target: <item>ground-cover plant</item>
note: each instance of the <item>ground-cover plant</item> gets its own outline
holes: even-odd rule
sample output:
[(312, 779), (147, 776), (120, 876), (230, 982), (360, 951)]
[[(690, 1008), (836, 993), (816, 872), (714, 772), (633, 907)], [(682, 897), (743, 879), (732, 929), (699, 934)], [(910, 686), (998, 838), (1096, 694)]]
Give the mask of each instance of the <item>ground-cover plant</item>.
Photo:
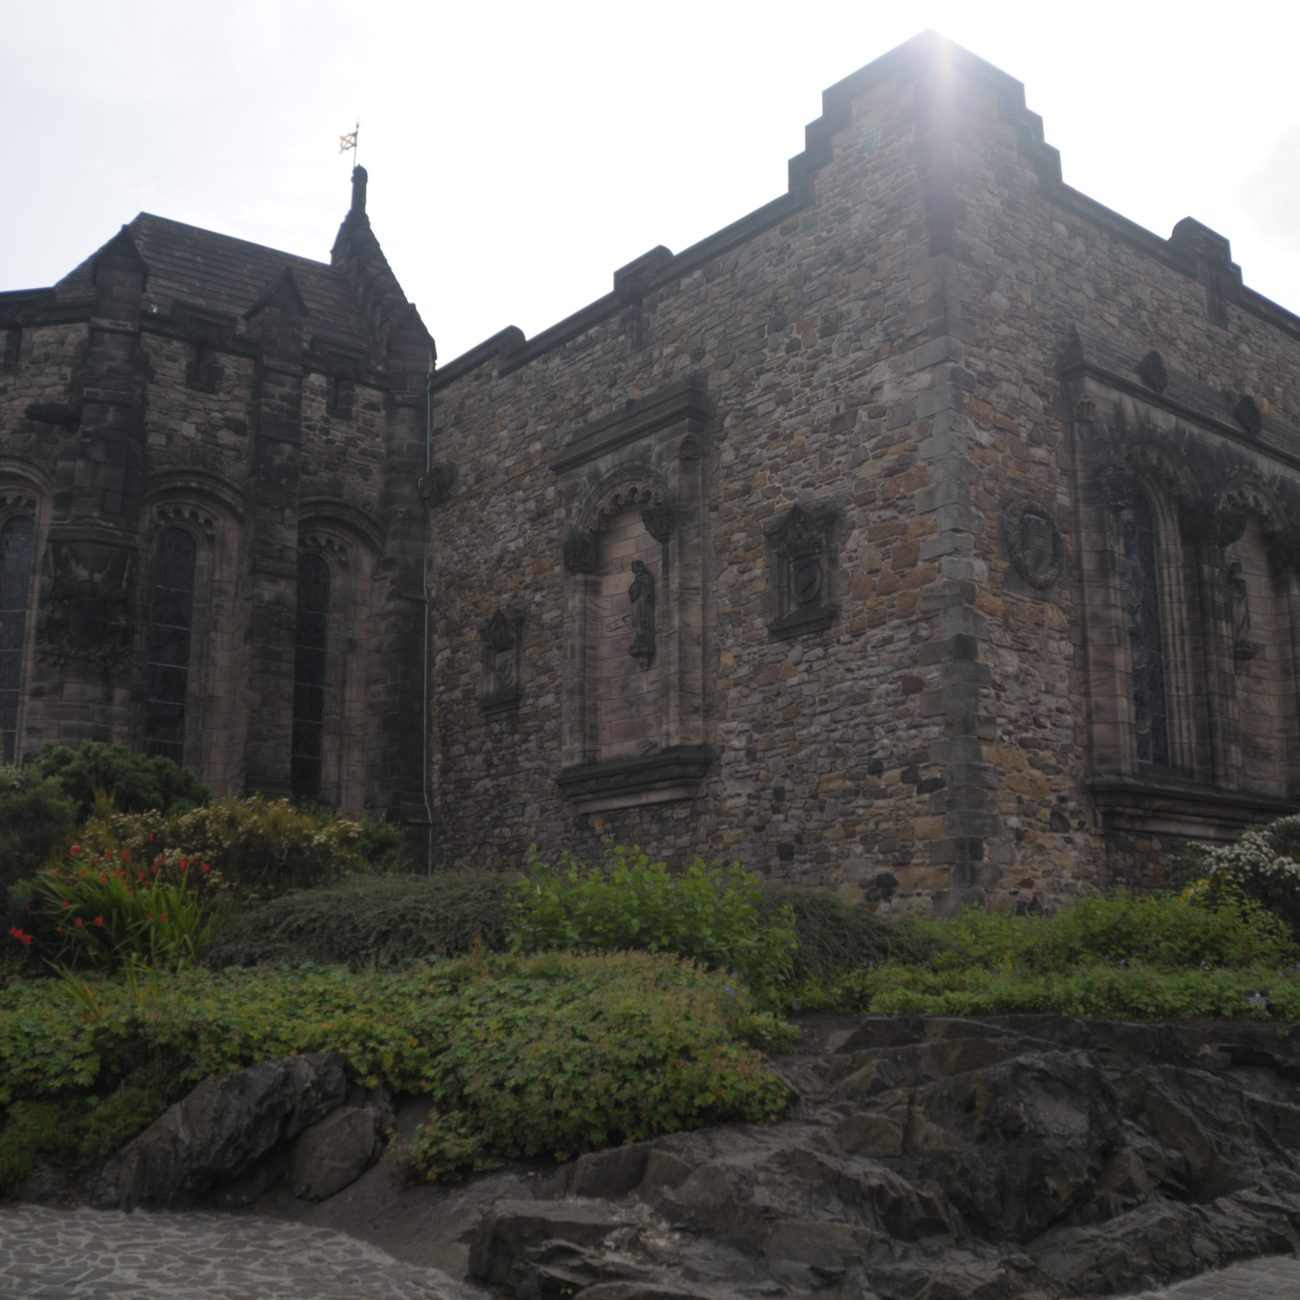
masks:
[(44, 748), (27, 766), (38, 776), (53, 779), (76, 804), (78, 821), (91, 816), (98, 793), (106, 794), (117, 809), (127, 812), (159, 811), (163, 813), (179, 812), (208, 802), (209, 792), (190, 771), (165, 758), (144, 756), (122, 745), (89, 741), (75, 749), (57, 745)]
[(214, 887), (210, 863), (185, 859), (132, 858), (126, 849), (107, 849), (94, 856), (79, 843), (70, 847), (65, 857), (42, 868), (33, 882), (30, 930), (11, 930), (10, 937), (28, 947), (34, 941), (54, 966), (113, 971), (129, 965), (178, 970), (193, 964), (208, 935), (209, 921), (205, 897)]
[(15, 981), (0, 991), (0, 1104), (11, 1117), (19, 1103), (57, 1101), (116, 1089), (123, 1061), (165, 1061), (181, 1085), (288, 1054), (319, 1050), (343, 1050), (360, 1078), (435, 1100), (445, 1141), (434, 1132), (418, 1139), (406, 1161), (408, 1177), (448, 1177), (497, 1158), (568, 1156), (606, 1145), (726, 1120), (766, 1121), (777, 1117), (786, 1102), (786, 1090), (746, 1040), (755, 1023), (745, 992), (730, 985), (727, 977), (672, 958), (644, 954), (512, 956), (481, 953), (399, 973), (351, 973), (341, 968), (208, 972), (197, 968), (155, 983), (147, 1002), (121, 978), (96, 983), (93, 1012), (72, 1000), (56, 981)]
[(796, 939), (794, 917), (787, 905), (764, 910), (762, 888), (756, 877), (737, 866), (712, 866), (698, 858), (678, 874), (670, 871), (665, 863), (652, 861), (641, 849), (609, 844), (604, 866), (588, 867), (566, 856), (551, 865), (530, 854), (528, 874), (516, 884), (511, 903), (508, 936), (509, 947), (517, 952), (634, 950), (673, 953), (738, 975), (763, 1002), (774, 1005), (791, 977)]
[(357, 848), (363, 833), (358, 821), (319, 809), (301, 809), (286, 799), (272, 799), (259, 795), (246, 798), (228, 796), (176, 815), (152, 811), (133, 813), (108, 812), (101, 806), (81, 830), (82, 841), (96, 853), (106, 848), (125, 848), (130, 855), (206, 861), (221, 872), (217, 900), (243, 906), (273, 898), (292, 890), (331, 884), (350, 873), (366, 871), (367, 865)]
[(291, 893), (249, 910), (226, 909), (219, 916), (202, 961), (215, 968), (273, 963), (336, 963), (353, 967), (394, 968), (412, 960), (462, 955), (478, 943), (495, 952), (506, 947), (506, 915), (513, 881), (504, 874), (484, 872), (452, 872), (423, 876), (353, 876), (333, 886)]

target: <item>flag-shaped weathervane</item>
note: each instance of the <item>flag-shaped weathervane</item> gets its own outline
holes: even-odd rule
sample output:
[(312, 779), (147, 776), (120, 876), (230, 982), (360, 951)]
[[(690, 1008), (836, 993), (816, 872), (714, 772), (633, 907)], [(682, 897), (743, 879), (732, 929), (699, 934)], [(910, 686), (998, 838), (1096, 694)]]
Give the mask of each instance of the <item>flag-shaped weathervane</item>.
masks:
[(358, 119), (352, 132), (344, 134), (339, 137), (339, 152), (344, 153), (351, 149), (353, 156), (353, 165), (356, 166), (356, 156), (358, 147), (359, 125)]

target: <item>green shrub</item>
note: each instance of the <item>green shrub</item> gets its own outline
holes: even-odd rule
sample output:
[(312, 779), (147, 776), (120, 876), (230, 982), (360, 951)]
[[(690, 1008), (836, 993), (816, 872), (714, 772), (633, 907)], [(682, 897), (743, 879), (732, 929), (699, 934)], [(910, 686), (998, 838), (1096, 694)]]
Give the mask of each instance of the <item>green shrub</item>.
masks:
[(1121, 894), (1113, 896), (1087, 895), (1069, 903), (1052, 917), (1028, 918), (973, 907), (945, 920), (918, 922), (918, 928), (942, 944), (926, 959), (932, 968), (948, 970), (970, 967), (1060, 972), (1079, 965), (1128, 963), (1180, 967), (1220, 966), (1241, 967), (1257, 964), (1289, 964), (1296, 952), (1285, 926), (1262, 908), (1243, 898), (1223, 897), (1204, 904), (1169, 893), (1138, 898)]
[(1193, 873), (1204, 883), (1199, 890), (1194, 882), (1193, 892), (1213, 896), (1229, 891), (1239, 892), (1280, 917), (1300, 940), (1300, 815), (1279, 819), (1264, 829), (1246, 831), (1235, 844), (1214, 847), (1194, 846), (1185, 857)]
[(191, 970), (153, 983), (146, 993), (122, 978), (95, 981), (79, 1005), (54, 981), (17, 981), (0, 990), (0, 1106), (55, 1100), (114, 1088), (113, 1073), (125, 1061), (172, 1061), (167, 1077), (182, 1086), (282, 1055), (325, 1050), (343, 1050), (356, 1074), (369, 1084), (383, 1078), (395, 1091), (430, 1097), (447, 1121), (408, 1168), (409, 1176), (446, 1176), (478, 1161), (537, 1156), (568, 1156), (610, 1144), (728, 1120), (769, 1121), (786, 1105), (786, 1089), (744, 1039), (754, 1021), (747, 997), (726, 979), (675, 959), (644, 954), (508, 956), (477, 952), (454, 961), (392, 973), (303, 968), (292, 972)]
[(939, 947), (939, 939), (923, 932), (908, 918), (891, 918), (869, 913), (863, 907), (845, 904), (832, 891), (808, 886), (767, 886), (763, 890), (763, 913), (766, 917), (787, 907), (793, 917), (796, 941), (792, 976), (796, 984), (811, 979), (823, 979), (841, 971), (857, 969), (892, 960), (911, 963), (924, 960)]
[(41, 776), (31, 767), (24, 769), (0, 766), (0, 901), (5, 898), (11, 886), (29, 877), (50, 854), (63, 846), (76, 823), (76, 806), (57, 782)]
[(219, 879), (218, 899), (244, 905), (276, 897), (291, 890), (331, 884), (350, 873), (364, 871), (366, 866), (357, 848), (363, 829), (357, 821), (318, 809), (300, 809), (286, 799), (270, 799), (261, 795), (245, 798), (229, 796), (179, 814), (166, 815), (156, 812), (102, 814), (87, 822), (81, 832), (84, 844), (94, 852), (121, 846), (133, 857), (195, 860), (209, 863)]
[(133, 752), (123, 745), (88, 741), (76, 749), (60, 746), (47, 746), (27, 765), (39, 776), (52, 778), (77, 805), (76, 816), (79, 821), (91, 816), (97, 791), (106, 793), (116, 808), (125, 812), (143, 812), (150, 809), (172, 814), (205, 803), (210, 793), (190, 771), (165, 758), (149, 757)]
[(842, 976), (824, 990), (826, 997), (820, 1006), (879, 1014), (985, 1015), (999, 1013), (1042, 1012), (1082, 1017), (1142, 1020), (1216, 1017), (1262, 1019), (1291, 1022), (1300, 1016), (1300, 974), (1293, 968), (1197, 969), (1105, 964), (1052, 973), (980, 968), (941, 971), (893, 965)]
[(231, 911), (221, 917), (202, 960), (214, 968), (265, 963), (337, 963), (353, 967), (394, 967), (411, 960), (465, 954), (478, 942), (493, 951), (504, 950), (511, 881), (501, 874), (481, 873), (444, 873), (426, 877), (405, 876), (353, 877), (333, 886), (288, 894), (245, 912)]
[(764, 918), (761, 886), (755, 877), (736, 866), (718, 867), (697, 859), (676, 876), (661, 862), (652, 862), (640, 849), (609, 845), (606, 866), (590, 869), (566, 857), (554, 866), (530, 857), (527, 876), (515, 884), (509, 924), (509, 946), (518, 952), (635, 950), (674, 953), (738, 975), (765, 1002), (772, 1003), (791, 977), (795, 942), (794, 919), (788, 906), (775, 906)]

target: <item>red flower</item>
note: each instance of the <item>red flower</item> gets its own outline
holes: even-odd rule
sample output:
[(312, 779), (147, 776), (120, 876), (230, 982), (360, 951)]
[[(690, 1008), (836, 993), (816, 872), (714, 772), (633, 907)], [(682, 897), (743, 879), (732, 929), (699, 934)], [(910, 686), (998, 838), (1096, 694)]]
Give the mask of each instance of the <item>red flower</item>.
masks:
[(94, 919), (94, 924), (101, 928), (105, 925), (105, 921), (103, 915), (97, 915)]
[(122, 849), (119, 856), (122, 860), (126, 860), (129, 856), (129, 851), (126, 849)]
[(146, 912), (146, 922), (152, 922), (153, 918), (153, 912)]
[(119, 867), (114, 873), (114, 877), (118, 879), (123, 879), (125, 876), (125, 872)]
[(159, 917), (160, 921), (165, 922), (168, 920), (168, 915), (166, 912), (162, 912)]
[(211, 867), (209, 863), (205, 862), (201, 864), (201, 870), (204, 874), (211, 872)]
[(137, 881), (141, 882), (145, 881), (146, 877), (145, 873), (142, 871), (137, 873)]
[(179, 868), (183, 871), (187, 869), (188, 863), (186, 858), (179, 858)]
[(33, 936), (25, 932), (19, 927), (11, 927), (8, 932), (9, 936), (25, 945), (30, 945), (33, 941)]
[(62, 900), (62, 907), (66, 909), (71, 906), (70, 901), (68, 900)]
[(151, 843), (155, 841), (155, 833), (150, 830), (147, 834), (147, 842)]
[(69, 849), (69, 853), (74, 856), (80, 854), (82, 850), (82, 846), (79, 844), (73, 844)]
[(156, 875), (159, 871), (159, 865), (156, 863), (151, 866), (150, 871), (151, 873)]
[(99, 875), (99, 879), (101, 883), (106, 883), (109, 878), (106, 872), (101, 872)]
[(74, 920), (73, 925), (79, 928), (83, 926), (84, 923), (82, 918), (78, 916)]

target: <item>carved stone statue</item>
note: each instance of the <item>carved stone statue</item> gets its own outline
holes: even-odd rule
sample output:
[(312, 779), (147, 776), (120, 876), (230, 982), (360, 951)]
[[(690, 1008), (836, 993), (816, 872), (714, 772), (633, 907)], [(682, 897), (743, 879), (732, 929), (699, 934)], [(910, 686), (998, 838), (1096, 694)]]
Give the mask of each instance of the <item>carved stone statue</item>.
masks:
[(1251, 616), (1248, 585), (1241, 561), (1233, 561), (1228, 568), (1227, 579), (1231, 616), (1234, 658), (1238, 661), (1254, 659), (1259, 648), (1251, 639)]
[(655, 586), (653, 578), (646, 565), (641, 560), (634, 560), (631, 565), (633, 580), (628, 589), (633, 637), (628, 653), (639, 663), (642, 670), (648, 670), (654, 660), (656, 628), (655, 617)]

